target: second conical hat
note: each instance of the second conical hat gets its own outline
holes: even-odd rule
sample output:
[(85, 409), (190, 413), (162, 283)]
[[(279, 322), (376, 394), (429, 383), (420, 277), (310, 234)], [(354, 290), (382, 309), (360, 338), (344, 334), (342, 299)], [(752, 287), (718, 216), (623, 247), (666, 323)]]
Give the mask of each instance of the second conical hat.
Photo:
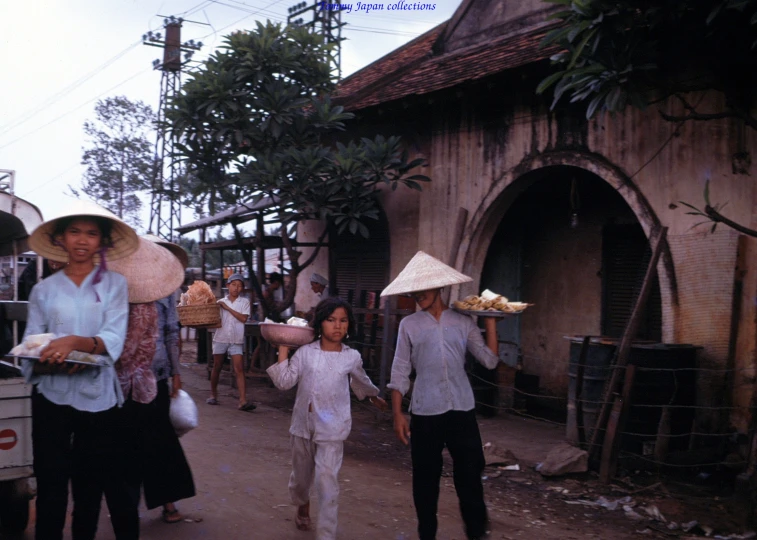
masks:
[(109, 269), (125, 276), (127, 281), (129, 303), (144, 303), (159, 300), (168, 296), (178, 289), (184, 281), (184, 269), (180, 261), (168, 250), (144, 238), (139, 238), (139, 249), (130, 256), (109, 263)]
[(385, 296), (410, 293), (425, 290), (441, 288), (446, 286), (469, 282), (473, 279), (459, 272), (430, 255), (422, 251), (418, 251), (396, 278), (382, 291), (381, 296)]
[(176, 243), (170, 242), (152, 234), (147, 234), (142, 236), (142, 238), (146, 239), (167, 249), (176, 257), (177, 257), (185, 269), (188, 267), (189, 259), (186, 250)]

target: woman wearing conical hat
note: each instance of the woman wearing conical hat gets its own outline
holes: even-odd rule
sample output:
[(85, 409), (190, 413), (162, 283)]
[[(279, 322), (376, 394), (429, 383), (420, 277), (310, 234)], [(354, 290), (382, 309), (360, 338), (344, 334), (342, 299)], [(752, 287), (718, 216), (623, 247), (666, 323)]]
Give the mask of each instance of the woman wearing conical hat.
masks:
[[(66, 518), (69, 480), (72, 487), (73, 502), (72, 537), (78, 539), (95, 538), (103, 493), (107, 500), (116, 539), (137, 539), (139, 534), (138, 491), (130, 481), (130, 456), (121, 406), (123, 397), (114, 366), (123, 349), (127, 329), (128, 303), (126, 280), (120, 275), (106, 269), (106, 262), (127, 256), (137, 249), (137, 235), (130, 227), (105, 209), (86, 201), (73, 201), (61, 215), (44, 223), (33, 232), (30, 239), (31, 248), (43, 257), (66, 264), (65, 268), (42, 281), (32, 289), (25, 337), (51, 332), (57, 336), (41, 353), (38, 361), (23, 361), (24, 376), (35, 386), (32, 397), (32, 429), (34, 468), (37, 484), (35, 536), (39, 540), (61, 539)], [(73, 350), (103, 356), (104, 366), (73, 369), (63, 362)]]
[[(472, 318), (449, 309), (442, 301), (441, 292), (443, 287), (473, 280), (420, 250), (381, 295), (411, 294), (420, 308), (418, 312), (403, 319), (400, 324), (397, 346), (392, 368), (390, 385), (395, 434), (405, 444), (410, 443), (413, 473), (413, 495), (418, 521), (420, 540), (435, 539), (437, 530), (437, 507), (442, 466), (442, 451), (446, 445), (453, 460), (454, 480), (466, 533), (469, 540), (485, 537), (488, 523), (481, 476), (485, 463), (478, 425), (475, 417), (473, 392), (465, 370), (465, 355), (468, 351), (484, 366), (492, 370), (498, 363), (495, 319), (486, 318), (486, 344)], [(409, 425), (401, 407), (403, 397), (410, 388), (410, 373), (414, 369), (416, 373), (410, 408), (411, 418)]]

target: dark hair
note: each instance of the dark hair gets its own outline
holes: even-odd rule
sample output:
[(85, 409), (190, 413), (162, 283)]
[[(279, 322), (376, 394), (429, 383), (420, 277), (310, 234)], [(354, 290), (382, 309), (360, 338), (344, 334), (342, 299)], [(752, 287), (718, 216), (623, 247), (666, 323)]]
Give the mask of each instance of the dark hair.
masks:
[(356, 337), (356, 323), (352, 308), (350, 304), (338, 297), (330, 297), (320, 301), (315, 308), (314, 312), (313, 325), (315, 335), (315, 339), (320, 339), (321, 335), (321, 325), (338, 308), (344, 308), (347, 314), (348, 322), (348, 327), (347, 336)]
[(277, 272), (273, 272), (269, 274), (269, 283), (280, 282), (283, 286), (283, 280), (281, 274)]
[(112, 224), (111, 220), (97, 216), (81, 215), (83, 216), (68, 216), (57, 220), (52, 236), (53, 242), (59, 236), (63, 235), (68, 227), (75, 221), (82, 220), (91, 221), (96, 224), (102, 236), (101, 243), (102, 247), (110, 248), (113, 247), (113, 241), (111, 236), (112, 230)]

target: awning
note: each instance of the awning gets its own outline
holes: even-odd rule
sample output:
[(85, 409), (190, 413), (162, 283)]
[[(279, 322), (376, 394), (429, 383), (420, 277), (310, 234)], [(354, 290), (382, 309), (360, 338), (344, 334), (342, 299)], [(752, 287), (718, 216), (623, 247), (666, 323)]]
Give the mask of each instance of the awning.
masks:
[(265, 211), (277, 205), (271, 197), (265, 197), (256, 203), (252, 204), (241, 204), (218, 213), (214, 215), (203, 218), (188, 224), (177, 227), (176, 231), (183, 234), (199, 229), (231, 223), (242, 223), (250, 221), (257, 218), (258, 216), (273, 213)]
[(25, 200), (0, 191), (0, 256), (8, 256), (13, 254), (13, 243), (16, 242), (16, 252), (21, 253), (29, 249), (26, 240), (32, 231), (42, 224), (43, 220), (40, 210), (34, 205)]

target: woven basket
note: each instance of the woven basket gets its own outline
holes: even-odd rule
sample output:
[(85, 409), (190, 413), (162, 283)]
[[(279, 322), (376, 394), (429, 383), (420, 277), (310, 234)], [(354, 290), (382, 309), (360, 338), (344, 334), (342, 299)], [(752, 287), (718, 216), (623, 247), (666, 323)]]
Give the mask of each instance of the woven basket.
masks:
[(190, 305), (177, 307), (178, 314), (180, 323), (184, 326), (195, 327), (209, 327), (220, 326), (221, 322), (220, 306), (216, 304), (207, 304), (203, 305)]

